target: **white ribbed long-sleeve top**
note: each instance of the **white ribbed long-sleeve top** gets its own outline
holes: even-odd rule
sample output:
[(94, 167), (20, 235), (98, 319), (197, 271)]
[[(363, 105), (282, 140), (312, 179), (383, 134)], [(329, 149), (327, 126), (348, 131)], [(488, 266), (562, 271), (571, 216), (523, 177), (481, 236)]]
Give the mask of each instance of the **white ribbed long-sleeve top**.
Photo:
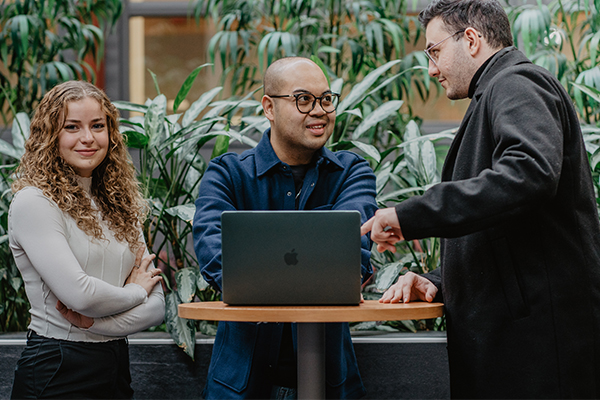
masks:
[[(74, 341), (97, 342), (117, 339), (161, 323), (164, 316), (164, 297), (161, 285), (157, 284), (149, 296), (144, 288), (137, 284), (124, 284), (134, 265), (135, 256), (127, 243), (118, 241), (105, 222), (101, 223), (106, 240), (92, 238), (79, 229), (75, 220), (63, 211), (38, 188), (27, 187), (15, 193), (10, 207), (8, 224), (10, 248), (24, 280), (26, 292), (31, 305), (31, 321), (29, 328), (43, 336)], [(92, 327), (84, 331), (71, 324), (55, 309), (58, 298), (70, 309), (95, 319)], [(79, 184), (90, 194), (91, 178), (79, 178)]]

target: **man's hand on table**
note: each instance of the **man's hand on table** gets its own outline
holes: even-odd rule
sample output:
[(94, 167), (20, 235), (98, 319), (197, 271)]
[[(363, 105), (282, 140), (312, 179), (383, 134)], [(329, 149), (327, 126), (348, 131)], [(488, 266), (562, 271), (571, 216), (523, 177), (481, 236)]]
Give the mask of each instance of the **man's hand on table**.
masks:
[(412, 272), (407, 272), (406, 274), (399, 277), (397, 282), (391, 286), (383, 295), (379, 302), (384, 303), (393, 303), (402, 302), (406, 303), (417, 300), (432, 302), (438, 290), (436, 286), (430, 281), (423, 277)]

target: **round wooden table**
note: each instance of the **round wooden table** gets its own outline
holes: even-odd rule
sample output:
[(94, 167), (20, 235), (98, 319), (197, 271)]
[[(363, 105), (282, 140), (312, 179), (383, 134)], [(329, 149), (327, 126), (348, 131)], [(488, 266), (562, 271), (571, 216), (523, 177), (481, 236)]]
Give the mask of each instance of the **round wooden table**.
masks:
[(371, 299), (357, 306), (232, 306), (219, 302), (200, 302), (179, 304), (178, 315), (183, 318), (189, 319), (246, 322), (293, 322), (298, 323), (297, 328), (298, 350), (297, 354), (298, 366), (298, 399), (325, 399), (325, 322), (350, 322), (396, 320), (428, 319), (443, 316), (443, 304), (421, 302), (385, 304)]

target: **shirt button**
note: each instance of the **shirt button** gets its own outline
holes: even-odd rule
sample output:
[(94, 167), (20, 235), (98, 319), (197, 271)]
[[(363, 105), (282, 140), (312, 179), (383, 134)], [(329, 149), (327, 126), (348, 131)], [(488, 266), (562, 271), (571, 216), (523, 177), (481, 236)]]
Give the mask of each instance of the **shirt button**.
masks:
[(312, 182), (310, 186), (313, 187), (314, 187), (315, 183), (314, 185), (314, 181), (313, 184)]
[(292, 192), (288, 191), (290, 192), (287, 192), (287, 196), (290, 197), (288, 196), (292, 196)]

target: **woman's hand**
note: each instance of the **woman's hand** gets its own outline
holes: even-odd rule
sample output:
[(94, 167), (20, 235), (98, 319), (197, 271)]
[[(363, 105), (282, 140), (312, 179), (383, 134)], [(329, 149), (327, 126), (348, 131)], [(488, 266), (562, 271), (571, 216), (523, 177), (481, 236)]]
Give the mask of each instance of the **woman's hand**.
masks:
[(160, 270), (150, 266), (152, 265), (152, 261), (156, 256), (152, 254), (142, 258), (144, 251), (144, 246), (141, 246), (137, 252), (134, 267), (131, 272), (126, 281), (125, 284), (134, 283), (138, 284), (144, 288), (149, 295), (156, 284), (162, 281), (162, 277), (160, 275)]
[(85, 329), (89, 329), (94, 323), (94, 319), (81, 314), (77, 312), (67, 308), (59, 299), (56, 304), (56, 308), (63, 316), (66, 319), (73, 325), (79, 328)]

